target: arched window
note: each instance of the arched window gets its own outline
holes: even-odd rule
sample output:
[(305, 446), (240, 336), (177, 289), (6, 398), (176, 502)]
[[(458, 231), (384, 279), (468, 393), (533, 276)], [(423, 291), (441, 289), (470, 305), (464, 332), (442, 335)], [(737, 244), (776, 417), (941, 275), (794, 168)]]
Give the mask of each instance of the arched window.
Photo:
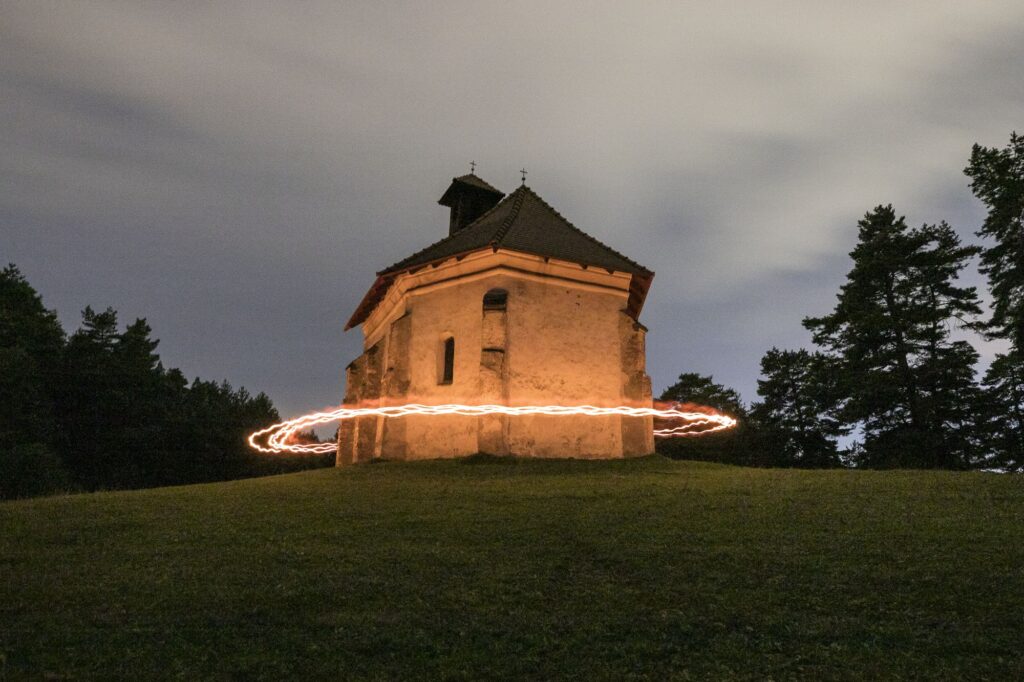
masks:
[(448, 337), (443, 340), (442, 354), (443, 352), (442, 363), (442, 369), (439, 384), (452, 384), (453, 380), (454, 366), (454, 362), (455, 342), (453, 337)]
[(486, 292), (483, 298), (483, 310), (506, 310), (508, 293), (506, 289), (495, 288)]

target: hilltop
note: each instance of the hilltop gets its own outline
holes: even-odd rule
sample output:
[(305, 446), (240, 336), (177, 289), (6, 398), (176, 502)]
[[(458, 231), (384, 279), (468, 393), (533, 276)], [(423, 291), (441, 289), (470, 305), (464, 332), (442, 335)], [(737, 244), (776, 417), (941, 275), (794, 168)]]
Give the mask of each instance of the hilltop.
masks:
[(10, 676), (155, 677), (581, 678), (692, 676), (721, 678), (1016, 677), (1024, 676), (1024, 478), (980, 473), (758, 470), (653, 458), (622, 461), (451, 461), (373, 464), (240, 481), (141, 491), (65, 496), (0, 504), (0, 670)]

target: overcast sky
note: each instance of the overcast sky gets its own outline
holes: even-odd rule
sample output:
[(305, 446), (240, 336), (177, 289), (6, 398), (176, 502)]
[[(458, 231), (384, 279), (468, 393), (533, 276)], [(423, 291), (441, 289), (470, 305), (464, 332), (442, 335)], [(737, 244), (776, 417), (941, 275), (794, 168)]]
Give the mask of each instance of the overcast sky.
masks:
[(435, 204), (452, 178), (477, 161), (477, 174), (506, 192), (514, 188), (525, 165), (530, 186), (581, 228), (658, 273), (641, 319), (650, 329), (647, 360), (657, 393), (683, 371), (707, 373), (754, 399), (760, 357), (767, 348), (808, 345), (801, 318), (829, 311), (846, 272), (859, 218), (879, 203), (891, 203), (914, 225), (946, 219), (969, 239), (983, 216), (962, 172), (974, 142), (1001, 147), (1024, 125), (1024, 2), (1001, 2), (495, 3), (44, 2), (0, 0), (0, 260), (15, 262), (72, 332), (85, 305), (116, 307), (124, 322), (145, 315), (155, 332), (166, 365), (270, 394), (285, 417), (340, 402), (344, 366), (361, 351), (360, 331), (341, 332), (345, 322), (380, 269), (447, 234), (447, 210)]

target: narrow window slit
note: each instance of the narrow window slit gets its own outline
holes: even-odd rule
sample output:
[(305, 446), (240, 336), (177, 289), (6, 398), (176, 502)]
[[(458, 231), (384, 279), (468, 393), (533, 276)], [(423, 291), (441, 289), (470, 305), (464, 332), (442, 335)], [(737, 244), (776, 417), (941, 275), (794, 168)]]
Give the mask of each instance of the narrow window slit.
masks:
[(443, 366), (440, 384), (453, 384), (454, 362), (455, 342), (453, 337), (447, 337), (443, 343)]

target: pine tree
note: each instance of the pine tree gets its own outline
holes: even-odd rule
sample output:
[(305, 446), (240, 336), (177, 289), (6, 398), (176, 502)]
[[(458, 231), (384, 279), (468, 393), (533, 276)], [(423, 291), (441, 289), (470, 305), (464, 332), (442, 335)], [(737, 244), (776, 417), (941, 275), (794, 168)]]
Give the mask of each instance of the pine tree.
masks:
[(169, 449), (169, 430), (175, 403), (174, 382), (169, 379), (156, 352), (159, 341), (151, 338), (152, 331), (145, 319), (137, 319), (117, 336), (113, 356), (117, 382), (121, 389), (116, 395), (116, 409), (119, 416), (119, 448), (129, 456), (137, 476), (136, 485), (151, 486), (174, 482), (175, 456)]
[(878, 206), (859, 222), (859, 243), (851, 254), (854, 264), (839, 295), (837, 306), (829, 316), (805, 319), (804, 325), (814, 333), (814, 341), (829, 350), (838, 361), (838, 384), (844, 399), (841, 417), (848, 426), (858, 425), (864, 435), (862, 464), (887, 467), (897, 466), (961, 468), (972, 465), (979, 456), (971, 436), (977, 394), (973, 366), (978, 356), (969, 343), (949, 338), (956, 321), (969, 326), (980, 312), (974, 288), (956, 286), (957, 276), (978, 248), (964, 245), (946, 223), (910, 229), (890, 206)]
[(1015, 351), (997, 355), (984, 376), (986, 418), (984, 435), (992, 453), (991, 465), (1014, 471), (1024, 471), (1024, 360)]
[(1016, 351), (1024, 351), (1024, 137), (1013, 132), (1006, 149), (989, 148), (974, 144), (969, 164), (964, 171), (972, 180), (971, 187), (974, 193), (988, 208), (988, 214), (977, 236), (992, 239), (992, 243), (981, 252), (981, 271), (987, 275), (993, 300), (993, 312), (986, 329), (993, 338), (1008, 339)]
[(65, 355), (64, 379), (59, 402), (65, 458), (78, 481), (87, 489), (130, 487), (138, 484), (140, 477), (135, 463), (121, 436), (124, 423), (122, 411), (125, 400), (130, 400), (129, 387), (124, 385), (117, 355), (118, 335), (117, 313), (110, 308), (98, 313), (89, 306), (82, 312), (82, 325), (69, 339)]
[(253, 396), (243, 388), (235, 390), (227, 382), (193, 381), (191, 386), (179, 370), (164, 368), (156, 351), (158, 343), (145, 319), (138, 319), (120, 332), (117, 313), (110, 308), (98, 313), (89, 306), (83, 311), (81, 327), (67, 340), (53, 312), (45, 310), (39, 296), (13, 265), (0, 272), (0, 498), (34, 495), (67, 488), (104, 489), (191, 483), (269, 474), (333, 464), (333, 456), (266, 457), (253, 454), (246, 443), (248, 433), (281, 419), (269, 398), (263, 392)]
[(1024, 137), (1013, 132), (1006, 148), (988, 148), (975, 144), (965, 174), (972, 178), (971, 187), (975, 195), (986, 205), (988, 212), (978, 235), (989, 240), (981, 255), (981, 271), (987, 275), (992, 302), (992, 313), (984, 328), (989, 338), (1008, 340), (1010, 351), (998, 356), (988, 369), (983, 382), (986, 394), (984, 403), (988, 408), (985, 434), (995, 465), (1018, 470), (1024, 467), (1024, 416), (1022, 410), (1024, 375)]
[(61, 357), (65, 340), (64, 333), (54, 312), (46, 310), (40, 297), (14, 265), (10, 265), (0, 272), (0, 448), (11, 447), (16, 443), (36, 443), (52, 446), (53, 415), (52, 394), (53, 383), (59, 374)]
[(920, 320), (920, 333), (911, 333), (911, 339), (923, 349), (923, 361), (919, 367), (926, 411), (931, 420), (929, 429), (942, 435), (940, 449), (943, 456), (937, 466), (971, 466), (980, 462), (983, 446), (980, 434), (980, 389), (976, 383), (974, 367), (978, 361), (978, 353), (968, 341), (950, 339), (951, 326), (976, 330), (981, 311), (975, 289), (958, 287), (955, 283), (966, 263), (980, 251), (979, 247), (961, 245), (960, 239), (947, 223), (921, 227), (921, 232), (929, 238), (929, 248), (920, 252), (916, 270), (922, 287), (924, 319)]
[(761, 372), (764, 378), (758, 381), (758, 390), (761, 400), (752, 406), (751, 417), (763, 428), (766, 441), (777, 453), (777, 463), (782, 465), (808, 467), (832, 467), (841, 465), (836, 438), (848, 431), (833, 415), (837, 402), (834, 384), (834, 363), (821, 353), (811, 353), (805, 350), (787, 351), (771, 348), (761, 360)]
[(45, 308), (39, 295), (13, 264), (0, 271), (0, 499), (40, 494), (69, 487), (70, 480), (57, 451), (54, 402), (65, 337), (55, 313)]

